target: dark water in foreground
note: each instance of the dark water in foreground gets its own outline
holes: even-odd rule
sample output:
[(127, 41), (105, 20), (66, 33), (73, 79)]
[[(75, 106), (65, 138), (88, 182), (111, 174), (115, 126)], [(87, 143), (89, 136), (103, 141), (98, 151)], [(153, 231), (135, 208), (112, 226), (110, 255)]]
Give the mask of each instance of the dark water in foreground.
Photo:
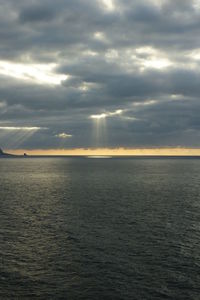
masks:
[(90, 159), (56, 158), (32, 158), (27, 159), (0, 159), (0, 299), (117, 299), (188, 299), (200, 299), (200, 160), (196, 159)]

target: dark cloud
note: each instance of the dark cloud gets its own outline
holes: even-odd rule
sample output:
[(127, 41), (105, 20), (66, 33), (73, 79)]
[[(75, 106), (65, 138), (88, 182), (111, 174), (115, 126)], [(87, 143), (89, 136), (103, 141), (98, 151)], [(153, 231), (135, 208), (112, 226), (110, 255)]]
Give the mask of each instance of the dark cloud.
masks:
[(22, 10), (19, 15), (19, 18), (21, 22), (44, 22), (51, 21), (56, 15), (54, 10), (48, 8), (48, 7), (41, 5), (36, 5), (29, 7), (29, 6)]
[[(200, 17), (198, 1), (174, 0), (151, 0), (147, 1), (113, 0), (113, 8), (111, 2), (98, 0), (93, 1), (85, 0), (46, 0), (42, 1), (36, 0), (29, 1), (21, 0), (0, 0), (0, 126), (34, 126), (42, 128), (31, 133), (21, 131), (15, 132), (0, 130), (0, 143), (2, 147), (51, 148), (59, 148), (107, 146), (111, 147), (160, 146), (200, 146), (199, 137), (200, 123), (199, 119), (200, 105), (199, 99), (200, 89), (200, 74), (199, 70), (200, 44), (198, 37), (200, 30)], [(106, 114), (104, 122), (99, 121), (99, 134), (97, 139), (97, 122), (89, 116)], [(72, 135), (70, 139), (59, 139), (60, 132)], [(123, 110), (121, 114), (114, 113), (119, 109)]]

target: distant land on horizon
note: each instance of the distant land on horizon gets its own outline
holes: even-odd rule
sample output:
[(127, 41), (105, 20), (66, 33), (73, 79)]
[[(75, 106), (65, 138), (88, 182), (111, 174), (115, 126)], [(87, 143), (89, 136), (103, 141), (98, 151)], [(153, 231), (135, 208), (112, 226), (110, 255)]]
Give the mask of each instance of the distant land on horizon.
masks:
[(3, 151), (1, 147), (0, 150), (0, 158), (5, 157), (25, 157), (28, 155), (25, 153), (22, 155), (18, 154), (14, 154), (8, 153)]
[(5, 152), (0, 148), (0, 156), (16, 156)]

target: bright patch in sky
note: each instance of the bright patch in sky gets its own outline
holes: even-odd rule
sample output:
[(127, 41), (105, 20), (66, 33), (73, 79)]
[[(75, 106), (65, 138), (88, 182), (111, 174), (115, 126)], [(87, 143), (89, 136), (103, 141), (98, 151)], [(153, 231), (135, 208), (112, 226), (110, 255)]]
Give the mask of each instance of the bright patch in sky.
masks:
[(152, 4), (157, 6), (159, 7), (163, 6), (161, 5), (165, 3), (165, 0), (150, 0), (150, 4), (151, 2)]
[(84, 50), (83, 55), (90, 56), (97, 56), (98, 54), (99, 53), (94, 51), (88, 50), (86, 51), (85, 52)]
[(198, 49), (200, 48), (196, 49), (193, 51), (189, 53), (189, 57), (195, 60), (200, 60), (200, 49)]
[(193, 0), (193, 7), (197, 10), (199, 10), (200, 6), (200, 0)]
[(104, 7), (108, 10), (113, 10), (114, 8), (114, 1), (112, 0), (102, 0)]
[(0, 130), (14, 131), (18, 130), (17, 131), (21, 130), (24, 131), (36, 131), (42, 129), (41, 127), (21, 127), (5, 126), (0, 126)]
[(155, 49), (151, 47), (148, 46), (144, 47), (136, 48), (135, 51), (137, 54), (142, 54), (155, 55), (157, 53), (156, 49)]
[(91, 89), (89, 88), (92, 88), (93, 84), (85, 82), (84, 82), (79, 86), (79, 90), (84, 91), (82, 92), (86, 92)]
[(106, 58), (110, 60), (114, 60), (118, 58), (119, 56), (118, 51), (115, 49), (109, 49), (105, 55)]
[(40, 84), (59, 85), (62, 81), (67, 79), (67, 76), (63, 74), (57, 74), (53, 72), (53, 70), (56, 66), (56, 64), (26, 64), (28, 65), (23, 64), (4, 61), (0, 61), (0, 74), (20, 79), (34, 82)]
[(159, 101), (153, 100), (146, 100), (148, 101), (141, 102), (137, 102), (133, 103), (133, 106), (146, 106), (155, 104)]
[(138, 62), (142, 67), (142, 69), (149, 68), (161, 69), (164, 68), (168, 67), (172, 64), (170, 60), (166, 57), (165, 57), (164, 53), (163, 53), (156, 49), (152, 47), (140, 47), (135, 50), (136, 54), (136, 58), (138, 61)]
[(147, 68), (151, 68), (160, 69), (165, 68), (171, 65), (171, 62), (170, 61), (166, 59), (152, 58), (149, 60), (145, 60), (143, 63), (144, 67)]
[(103, 32), (95, 32), (94, 34), (94, 38), (98, 40), (105, 40), (105, 37)]
[(61, 134), (57, 134), (56, 137), (64, 139), (70, 138), (73, 136), (71, 134), (63, 133), (59, 133)]
[(111, 117), (117, 115), (119, 115), (124, 111), (120, 109), (118, 110), (117, 110), (114, 112), (108, 112), (96, 115), (91, 115), (90, 118), (95, 119), (103, 119), (107, 117)]
[(90, 118), (95, 119), (102, 119), (106, 117), (107, 115), (104, 113), (97, 115), (91, 115)]

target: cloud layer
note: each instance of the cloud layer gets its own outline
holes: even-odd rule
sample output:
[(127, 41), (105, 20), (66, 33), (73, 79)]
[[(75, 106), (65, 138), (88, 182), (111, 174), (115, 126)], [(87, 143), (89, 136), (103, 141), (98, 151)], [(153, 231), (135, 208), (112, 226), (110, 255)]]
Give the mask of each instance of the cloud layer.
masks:
[[(123, 147), (154, 147), (177, 146), (200, 147), (199, 131), (200, 127), (200, 98), (200, 42), (198, 38), (200, 31), (200, 1), (172, 0), (139, 0), (56, 0), (31, 1), (19, 0), (0, 0), (0, 146), (6, 148), (44, 148)], [(23, 130), (23, 128), (38, 128), (35, 130)], [(7, 128), (19, 128), (12, 131)]]

